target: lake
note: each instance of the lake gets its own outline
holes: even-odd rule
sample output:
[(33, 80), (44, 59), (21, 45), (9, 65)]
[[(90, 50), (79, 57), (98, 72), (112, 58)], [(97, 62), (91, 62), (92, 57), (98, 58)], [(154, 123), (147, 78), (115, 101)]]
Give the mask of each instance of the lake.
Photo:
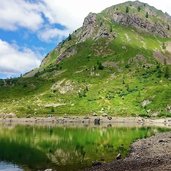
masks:
[(165, 128), (149, 127), (118, 127), (112, 126), (106, 127), (98, 126), (100, 127), (69, 126), (40, 126), (18, 125), (0, 125), (0, 171), (35, 171), (40, 170), (51, 169), (61, 171), (74, 171), (85, 168), (91, 166), (94, 161), (108, 162), (114, 160), (119, 153), (124, 157), (128, 154), (129, 148), (132, 142), (140, 138), (144, 138), (152, 135), (158, 132), (166, 131), (169, 130)]

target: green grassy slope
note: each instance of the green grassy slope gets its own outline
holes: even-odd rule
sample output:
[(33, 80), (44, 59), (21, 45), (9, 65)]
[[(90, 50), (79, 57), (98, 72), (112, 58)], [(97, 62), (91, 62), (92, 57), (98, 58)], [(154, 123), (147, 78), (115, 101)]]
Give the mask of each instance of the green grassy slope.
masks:
[[(0, 113), (15, 113), (19, 116), (38, 116), (42, 115), (46, 116), (50, 114), (57, 115), (62, 115), (67, 114), (76, 115), (91, 114), (95, 113), (99, 115), (106, 113), (109, 115), (118, 116), (171, 116), (171, 67), (170, 59), (171, 53), (168, 49), (170, 38), (162, 38), (158, 36), (143, 32), (128, 26), (123, 26), (113, 22), (102, 13), (98, 15), (99, 19), (98, 22), (103, 22), (104, 25), (115, 33), (116, 37), (112, 39), (106, 38), (99, 38), (97, 39), (89, 38), (81, 42), (78, 41), (78, 36), (80, 29), (73, 33), (71, 39), (66, 40), (57, 48), (46, 57), (37, 73), (32, 77), (26, 77), (9, 80), (0, 80)], [(61, 62), (56, 62), (59, 55), (72, 45), (76, 53), (67, 58), (66, 56)]]

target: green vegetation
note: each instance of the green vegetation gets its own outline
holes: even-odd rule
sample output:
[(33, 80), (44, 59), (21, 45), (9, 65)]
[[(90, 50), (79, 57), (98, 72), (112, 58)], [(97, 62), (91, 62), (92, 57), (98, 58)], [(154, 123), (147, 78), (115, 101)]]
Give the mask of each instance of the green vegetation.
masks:
[[(120, 37), (110, 42), (106, 48), (104, 46), (106, 40), (102, 39), (98, 42), (88, 41), (81, 43), (77, 45), (78, 53), (74, 56), (64, 60), (57, 65), (50, 65), (42, 71), (36, 74), (35, 77), (25, 78), (9, 79), (0, 81), (0, 96), (1, 94), (0, 109), (0, 113), (16, 113), (19, 117), (31, 114), (33, 116), (47, 115), (50, 113), (57, 115), (68, 113), (73, 115), (90, 114), (95, 112), (98, 114), (105, 112), (110, 115), (133, 116), (137, 115), (144, 116), (152, 116), (156, 113), (169, 116), (169, 112), (166, 107), (170, 105), (171, 93), (169, 77), (170, 67), (169, 65), (158, 64), (153, 55), (152, 49), (156, 48), (161, 49), (164, 39), (158, 38), (151, 36), (137, 33), (131, 29), (122, 27), (118, 25), (114, 25), (113, 30), (120, 32)], [(93, 51), (95, 49), (100, 51), (104, 47), (106, 52), (111, 51), (109, 55), (104, 57), (97, 54)], [(145, 107), (142, 106), (143, 101), (145, 101), (149, 100), (152, 102)], [(128, 34), (131, 41), (126, 41)], [(85, 90), (86, 85), (89, 89)], [(139, 91), (141, 95), (139, 98)], [(123, 82), (123, 76), (124, 78), (124, 85)], [(138, 41), (142, 39), (142, 42)]]
[(141, 7), (139, 5), (138, 10), (139, 13), (141, 11)]
[[(91, 115), (95, 113), (99, 115), (106, 113), (113, 116), (139, 116), (152, 117), (171, 116), (171, 71), (169, 46), (171, 38), (164, 38), (127, 26), (120, 25), (116, 23), (110, 18), (113, 11), (122, 12), (125, 14), (125, 10), (129, 5), (129, 15), (137, 15), (145, 20), (146, 8), (151, 8), (142, 4), (140, 12), (136, 12), (139, 6), (130, 5), (127, 3), (105, 9), (102, 13), (97, 15), (97, 21), (93, 29), (97, 34), (87, 38), (83, 41), (80, 40), (82, 32), (84, 33), (82, 37), (86, 36), (84, 28), (78, 29), (64, 41), (54, 50), (47, 55), (39, 68), (19, 78), (13, 79), (0, 80), (0, 113), (15, 113), (18, 117), (31, 116), (49, 116), (49, 114), (56, 116), (67, 114), (74, 115)], [(157, 13), (157, 17), (151, 14), (148, 21), (160, 23), (164, 23), (163, 14), (159, 11), (152, 9), (153, 12)], [(99, 33), (99, 27), (105, 27), (104, 35), (112, 34), (113, 38), (100, 37), (96, 37)], [(168, 30), (165, 22), (166, 30)]]
[(0, 152), (0, 160), (14, 163), (22, 167), (26, 170), (44, 170), (50, 168), (61, 171), (69, 170), (73, 171), (84, 168), (91, 165), (93, 161), (111, 161), (120, 153), (122, 157), (126, 156), (129, 150), (130, 144), (134, 141), (140, 138), (145, 138), (154, 134), (154, 133), (164, 131), (164, 129), (152, 128), (72, 128), (50, 127), (42, 127), (22, 126), (10, 127), (10, 128), (1, 126), (0, 133)]
[(71, 34), (69, 34), (68, 41), (70, 41), (72, 39)]
[(127, 5), (126, 9), (126, 13), (129, 13), (129, 7)]

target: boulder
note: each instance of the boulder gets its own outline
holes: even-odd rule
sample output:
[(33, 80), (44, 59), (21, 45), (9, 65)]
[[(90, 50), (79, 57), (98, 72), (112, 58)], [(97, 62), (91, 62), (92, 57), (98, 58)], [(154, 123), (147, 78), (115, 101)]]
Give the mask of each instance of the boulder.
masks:
[(100, 125), (100, 118), (96, 118), (95, 120), (94, 118), (94, 124), (96, 125)]
[(120, 153), (116, 156), (116, 160), (118, 160), (122, 159), (122, 157)]

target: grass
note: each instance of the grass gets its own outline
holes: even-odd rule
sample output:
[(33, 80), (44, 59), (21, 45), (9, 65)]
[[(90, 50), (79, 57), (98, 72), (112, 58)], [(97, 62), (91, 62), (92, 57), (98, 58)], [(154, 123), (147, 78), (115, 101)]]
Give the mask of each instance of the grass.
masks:
[[(111, 23), (111, 21), (105, 21), (105, 24), (112, 26), (112, 30), (117, 33), (117, 37), (113, 40), (103, 39), (93, 40), (89, 39), (84, 42), (77, 43), (75, 46), (77, 53), (69, 58), (66, 58), (56, 65), (56, 55), (59, 53), (57, 49), (51, 52), (44, 61), (39, 71), (34, 77), (26, 78), (21, 78), (5, 80), (0, 80), (0, 113), (16, 113), (18, 117), (42, 116), (57, 115), (57, 116), (66, 114), (75, 115), (84, 115), (96, 113), (100, 115), (105, 112), (109, 115), (116, 116), (146, 116), (151, 117), (156, 116), (171, 116), (170, 112), (168, 108), (171, 104), (171, 90), (170, 92), (171, 83), (169, 79), (171, 76), (171, 65), (160, 64), (153, 56), (154, 51), (162, 51), (163, 54), (168, 53), (162, 48), (163, 42), (171, 41), (169, 38), (162, 38), (145, 33), (139, 33), (135, 29)], [(70, 41), (66, 40), (61, 46), (61, 51), (75, 44), (76, 40), (75, 32)], [(145, 106), (142, 106), (142, 103), (147, 100), (151, 102)], [(166, 67), (168, 72), (168, 78), (165, 77)]]

